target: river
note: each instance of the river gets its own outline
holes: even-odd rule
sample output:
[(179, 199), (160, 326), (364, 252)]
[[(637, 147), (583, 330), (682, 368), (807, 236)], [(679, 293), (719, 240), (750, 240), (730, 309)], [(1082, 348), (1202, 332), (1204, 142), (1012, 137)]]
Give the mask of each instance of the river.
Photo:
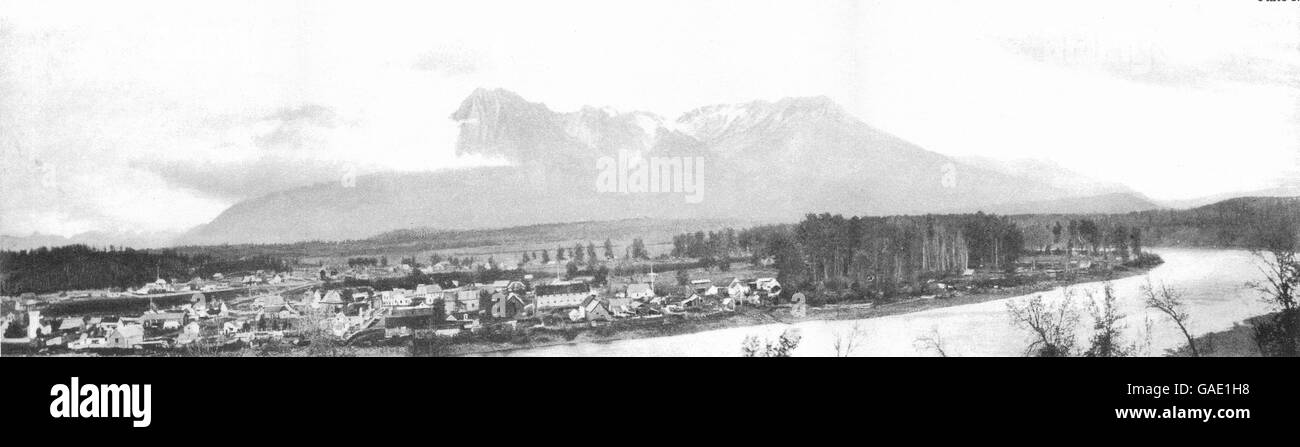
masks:
[[(674, 336), (552, 346), (495, 353), (491, 355), (526, 356), (738, 356), (745, 337), (751, 335), (774, 339), (787, 329), (796, 329), (802, 339), (793, 356), (833, 356), (835, 339), (851, 332), (855, 324), (862, 335), (860, 347), (851, 352), (852, 356), (931, 356), (937, 353), (916, 343), (922, 337), (938, 338), (949, 356), (1021, 356), (1031, 341), (1029, 333), (1013, 324), (1008, 316), (1007, 300), (1023, 301), (1040, 294), (1049, 302), (1057, 302), (1066, 295), (1063, 288), (1028, 295), (900, 315), (859, 320), (811, 321), (788, 325), (776, 324), (722, 329)], [(1113, 281), (1121, 312), (1126, 315), (1124, 336), (1146, 347), (1146, 318), (1151, 320), (1150, 346), (1145, 355), (1160, 356), (1168, 349), (1184, 345), (1186, 340), (1169, 319), (1159, 312), (1145, 308), (1140, 287), (1149, 280), (1158, 285), (1163, 283), (1181, 292), (1190, 317), (1189, 328), (1194, 335), (1223, 330), (1244, 319), (1269, 312), (1271, 308), (1259, 292), (1245, 286), (1248, 281), (1262, 279), (1254, 257), (1245, 250), (1150, 248), (1166, 261), (1146, 274)], [(1088, 299), (1088, 292), (1100, 300), (1102, 283), (1085, 283), (1071, 286), (1071, 294), (1081, 307)], [(1078, 343), (1085, 348), (1092, 319), (1082, 310), (1084, 316), (1078, 332)]]

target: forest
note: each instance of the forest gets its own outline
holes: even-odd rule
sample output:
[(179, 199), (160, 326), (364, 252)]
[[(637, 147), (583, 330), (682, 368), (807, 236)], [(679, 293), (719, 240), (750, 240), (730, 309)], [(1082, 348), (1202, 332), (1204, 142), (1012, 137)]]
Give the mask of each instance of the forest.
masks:
[(941, 277), (975, 267), (1003, 270), (1013, 267), (1022, 250), (1024, 237), (1018, 227), (1008, 217), (985, 214), (870, 217), (824, 214), (808, 215), (799, 224), (761, 226), (741, 231), (736, 239), (739, 247), (750, 252), (754, 259), (770, 259), (780, 273), (778, 280), (797, 289), (809, 289), (818, 284), (834, 288), (871, 286), (880, 290), (889, 291), (930, 278)]
[(110, 247), (101, 249), (82, 245), (71, 245), (62, 247), (0, 252), (0, 294), (16, 295), (28, 292), (45, 293), (67, 290), (78, 290), (112, 288), (136, 288), (159, 277), (187, 281), (194, 277), (208, 277), (212, 274), (262, 270), (284, 271), (289, 268), (286, 262), (270, 256), (250, 256), (234, 259), (225, 259), (203, 254), (191, 255), (168, 250), (137, 250), (129, 248)]

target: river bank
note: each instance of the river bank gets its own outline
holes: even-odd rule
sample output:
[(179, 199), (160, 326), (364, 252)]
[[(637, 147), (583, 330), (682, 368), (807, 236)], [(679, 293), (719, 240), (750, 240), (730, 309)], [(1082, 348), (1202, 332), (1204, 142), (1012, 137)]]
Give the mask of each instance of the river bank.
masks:
[[(1259, 324), (1273, 320), (1279, 314), (1272, 313), (1250, 318), (1236, 323), (1229, 329), (1206, 333), (1192, 338), (1199, 351), (1199, 355), (1203, 357), (1258, 357), (1265, 356), (1255, 338), (1255, 330)], [(1179, 348), (1167, 351), (1166, 356), (1179, 357), (1193, 356), (1188, 346), (1184, 345)]]
[[(476, 355), (507, 355), (511, 352), (566, 345), (589, 343), (608, 343), (617, 341), (681, 335), (715, 330), (775, 324), (793, 324), (815, 321), (859, 320), (885, 317), (980, 303), (1042, 292), (1077, 284), (1116, 280), (1146, 274), (1154, 266), (1142, 268), (1122, 267), (1105, 271), (1090, 271), (1078, 272), (1068, 279), (1049, 279), (1028, 284), (942, 298), (911, 298), (879, 305), (866, 302), (840, 303), (808, 308), (805, 317), (793, 316), (789, 305), (774, 306), (765, 308), (741, 307), (734, 312), (722, 312), (709, 315), (687, 314), (670, 318), (654, 324), (629, 325), (621, 323), (578, 329), (556, 330), (540, 330), (505, 341), (465, 340), (446, 340), (415, 355), (463, 356)], [(374, 348), (361, 348), (359, 355), (372, 355), (366, 352)]]

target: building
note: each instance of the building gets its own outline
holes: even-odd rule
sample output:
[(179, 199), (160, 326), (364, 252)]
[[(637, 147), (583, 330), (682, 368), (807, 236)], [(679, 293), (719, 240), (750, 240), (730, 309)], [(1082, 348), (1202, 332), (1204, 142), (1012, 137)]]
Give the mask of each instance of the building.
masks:
[(733, 278), (725, 284), (726, 296), (734, 298), (741, 298), (749, 294), (750, 290), (746, 282), (738, 278)]
[(606, 305), (610, 312), (617, 316), (631, 314), (635, 314), (635, 308), (642, 304), (642, 303), (631, 297), (611, 298), (606, 301)]
[(776, 295), (780, 294), (781, 286), (775, 278), (760, 278), (754, 281), (753, 286), (751, 290), (764, 293), (770, 295)]
[(579, 282), (554, 282), (550, 284), (538, 285), (535, 289), (535, 304), (538, 311), (553, 309), (568, 308), (581, 306), (586, 298), (593, 295), (588, 284)]
[(61, 333), (74, 333), (79, 332), (83, 329), (84, 321), (82, 317), (68, 317), (62, 319), (56, 330)]
[(526, 305), (523, 299), (517, 293), (503, 293), (499, 292), (492, 295), (492, 306), (491, 313), (494, 318), (513, 318), (522, 313)]
[(323, 299), (313, 303), (313, 308), (319, 308), (323, 307), (332, 312), (337, 310), (346, 304), (343, 300), (340, 293), (336, 290), (331, 290), (325, 294)]
[(131, 325), (122, 325), (110, 332), (107, 338), (107, 347), (111, 348), (132, 349), (143, 342), (143, 327), (140, 325), (133, 324)]
[(625, 295), (629, 299), (649, 299), (655, 296), (654, 290), (650, 284), (628, 284)]
[(690, 283), (690, 287), (694, 293), (701, 294), (706, 294), (713, 285), (711, 280), (707, 279), (702, 279), (698, 280), (692, 280)]
[(593, 295), (587, 297), (581, 304), (579, 308), (582, 316), (587, 322), (598, 321), (611, 321), (613, 317), (605, 302), (598, 299)]
[(103, 330), (106, 333), (110, 333), (118, 328), (122, 326), (121, 318), (117, 316), (108, 316), (101, 319), (96, 328)]
[(145, 327), (152, 327), (164, 329), (178, 329), (183, 325), (185, 317), (185, 313), (175, 312), (156, 312), (152, 313), (145, 313), (140, 318), (141, 324)]
[(432, 300), (441, 299), (444, 307), (444, 311), (448, 314), (469, 312), (470, 313), (481, 311), (480, 294), (480, 289), (473, 287), (467, 286), (448, 289), (444, 289), (439, 292), (431, 294), (426, 298), (426, 302), (432, 302)]
[(401, 289), (395, 289), (393, 290), (380, 292), (380, 301), (383, 305), (388, 307), (399, 306), (410, 306), (413, 302), (412, 296), (407, 290)]
[(159, 278), (155, 282), (147, 284), (143, 287), (134, 293), (140, 294), (165, 293), (172, 291), (166, 280)]

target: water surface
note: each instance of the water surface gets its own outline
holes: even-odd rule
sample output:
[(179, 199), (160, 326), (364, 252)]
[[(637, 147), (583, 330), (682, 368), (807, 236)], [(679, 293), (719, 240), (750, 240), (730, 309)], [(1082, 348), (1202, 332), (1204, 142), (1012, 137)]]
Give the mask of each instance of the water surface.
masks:
[[(1022, 296), (893, 316), (856, 320), (822, 321), (729, 328), (674, 336), (552, 346), (498, 353), (511, 356), (738, 356), (744, 339), (747, 335), (775, 338), (788, 329), (797, 329), (803, 339), (793, 354), (797, 356), (834, 356), (836, 337), (850, 332), (856, 324), (864, 337), (854, 356), (922, 356), (937, 355), (933, 350), (918, 346), (917, 339), (937, 335), (948, 354), (958, 356), (1022, 356), (1030, 341), (1030, 334), (1012, 323), (1007, 311), (1007, 300), (1023, 301), (1040, 294), (1049, 302), (1057, 302), (1065, 296), (1064, 287)], [(1151, 250), (1164, 258), (1165, 263), (1146, 274), (1112, 281), (1126, 326), (1125, 335), (1131, 341), (1146, 340), (1146, 318), (1152, 321), (1149, 355), (1163, 355), (1165, 350), (1185, 344), (1185, 339), (1169, 319), (1159, 312), (1145, 308), (1140, 287), (1149, 280), (1158, 285), (1163, 283), (1181, 292), (1191, 318), (1189, 328), (1194, 335), (1230, 328), (1236, 322), (1272, 311), (1259, 292), (1245, 286), (1246, 282), (1262, 279), (1255, 258), (1246, 250), (1229, 250), (1156, 248)], [(1091, 296), (1100, 300), (1102, 282), (1071, 285), (1070, 293), (1081, 307)], [(1091, 319), (1084, 310), (1084, 317), (1079, 332), (1080, 345), (1085, 345)]]

